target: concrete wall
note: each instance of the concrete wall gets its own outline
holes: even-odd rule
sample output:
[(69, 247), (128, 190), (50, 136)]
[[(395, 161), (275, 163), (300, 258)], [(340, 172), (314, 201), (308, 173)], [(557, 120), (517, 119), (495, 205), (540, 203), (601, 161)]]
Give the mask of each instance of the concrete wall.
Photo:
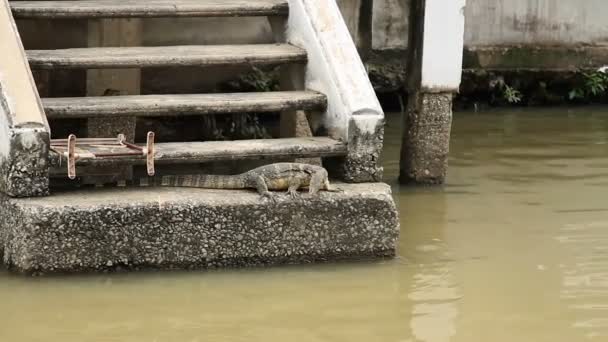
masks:
[(562, 0), (469, 0), (466, 10), (465, 51), (465, 68), (472, 69), (499, 70), (552, 70), (560, 72), (572, 72), (582, 68), (596, 68), (608, 64), (608, 25), (606, 25), (606, 15), (608, 11), (608, 0), (580, 0), (576, 1)]
[(386, 49), (405, 49), (407, 46), (408, 24), (410, 0), (374, 0), (373, 7), (372, 42), (372, 48), (377, 50)]
[(573, 44), (608, 44), (608, 27), (607, 23), (608, 1), (602, 0), (468, 0), (466, 12), (467, 24), (465, 36), (465, 45), (497, 45), (520, 44), (556, 45)]
[[(469, 46), (530, 44), (539, 45), (608, 44), (608, 26), (605, 21), (608, 10), (608, 1), (604, 0), (496, 0), (468, 0), (465, 12), (466, 21), (465, 38), (465, 45)], [(407, 19), (410, 0), (374, 0), (373, 49), (407, 48)]]

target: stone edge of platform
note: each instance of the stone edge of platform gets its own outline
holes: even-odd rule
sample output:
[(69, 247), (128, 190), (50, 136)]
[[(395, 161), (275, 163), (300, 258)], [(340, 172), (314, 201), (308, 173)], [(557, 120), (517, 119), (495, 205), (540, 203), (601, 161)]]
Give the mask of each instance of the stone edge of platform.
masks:
[[(304, 195), (294, 201), (283, 196), (275, 203), (263, 201), (250, 192), (237, 191), (232, 193), (202, 190), (207, 196), (192, 197), (193, 191), (184, 189), (162, 189), (157, 196), (168, 199), (161, 204), (152, 199), (134, 200), (129, 202), (86, 205), (88, 200), (77, 201), (79, 194), (39, 199), (11, 199), (0, 196), (0, 254), (5, 265), (14, 272), (27, 274), (70, 273), (148, 269), (198, 269), (310, 263), (390, 257), (395, 255), (399, 231), (399, 217), (389, 186), (380, 183), (343, 185), (345, 193), (324, 193), (319, 196)], [(153, 190), (127, 190), (131, 195)]]

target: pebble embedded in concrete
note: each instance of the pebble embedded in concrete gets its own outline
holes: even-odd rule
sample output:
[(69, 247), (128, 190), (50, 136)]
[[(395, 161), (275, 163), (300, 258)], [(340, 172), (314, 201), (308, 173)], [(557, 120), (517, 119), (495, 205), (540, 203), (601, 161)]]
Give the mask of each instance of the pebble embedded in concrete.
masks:
[(46, 198), (24, 199), (1, 197), (0, 202), (5, 209), (0, 214), (0, 251), (4, 250), (3, 261), (12, 269), (27, 273), (73, 272), (122, 268), (178, 268), (182, 269), (308, 262), (340, 259), (394, 255), (399, 231), (398, 215), (388, 185), (370, 183), (366, 184), (339, 184), (345, 193), (325, 193), (315, 196), (303, 193), (295, 200), (280, 194), (276, 203), (261, 199), (255, 192), (175, 188), (102, 189), (94, 191), (57, 194)]

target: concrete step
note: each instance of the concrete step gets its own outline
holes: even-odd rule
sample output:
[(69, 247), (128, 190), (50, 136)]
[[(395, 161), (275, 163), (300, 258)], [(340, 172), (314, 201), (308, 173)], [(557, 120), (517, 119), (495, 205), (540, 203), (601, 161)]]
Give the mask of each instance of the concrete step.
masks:
[(61, 98), (43, 98), (43, 106), (48, 118), (80, 118), (104, 116), (108, 117), (141, 116), (149, 117), (241, 113), (279, 112), (287, 110), (325, 110), (328, 101), (324, 95), (313, 91), (287, 91), (283, 92), (229, 93), (221, 94), (153, 95)]
[(275, 65), (289, 63), (304, 63), (308, 60), (306, 51), (297, 47), (287, 44), (255, 44), (251, 45), (207, 45), (144, 47), (109, 47), (81, 48), (50, 50), (26, 50), (28, 60), (32, 69), (51, 69), (60, 68), (64, 69), (85, 68), (93, 69), (98, 68), (135, 68), (158, 67), (195, 66), (243, 65)]
[[(269, 159), (273, 160), (282, 159), (309, 158), (343, 156), (347, 155), (347, 145), (341, 142), (327, 137), (303, 137), (301, 138), (263, 139), (230, 141), (182, 142), (156, 144), (155, 162), (159, 164), (177, 164), (254, 159), (252, 160)], [(145, 163), (145, 159), (129, 157), (115, 157), (111, 158), (79, 160), (78, 165), (93, 165), (98, 166), (126, 164), (136, 165)], [(50, 156), (52, 166), (67, 165), (65, 160), (59, 160), (59, 154), (51, 152)]]
[(123, 18), (146, 17), (223, 17), (246, 16), (288, 16), (288, 0), (282, 0), (154, 0), (86, 0), (84, 1), (11, 1), (10, 4), (15, 18), (54, 18), (58, 19), (71, 18)]
[(275, 202), (263, 199), (253, 190), (218, 190), (175, 188), (116, 188), (56, 193), (46, 198), (11, 199), (0, 195), (0, 253), (11, 270), (27, 273), (75, 272), (143, 268), (204, 268), (226, 266), (247, 266), (292, 263), (305, 263), (350, 258), (390, 257), (395, 255), (399, 232), (398, 214), (388, 185), (377, 183), (360, 184), (333, 184), (344, 191), (339, 193), (301, 194), (296, 200), (279, 193)]

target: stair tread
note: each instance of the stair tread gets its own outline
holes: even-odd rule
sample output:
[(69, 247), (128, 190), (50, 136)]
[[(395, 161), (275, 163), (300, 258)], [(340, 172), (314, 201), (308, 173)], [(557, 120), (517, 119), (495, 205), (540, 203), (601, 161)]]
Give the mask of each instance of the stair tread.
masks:
[(294, 63), (304, 63), (307, 59), (306, 50), (287, 44), (251, 44), (249, 45), (195, 45), (144, 47), (102, 47), (47, 50), (30, 50), (26, 51), (30, 66), (35, 69), (66, 68), (123, 68), (146, 67), (189, 66), (231, 65), (246, 64), (258, 65), (269, 64)]
[(218, 114), (246, 112), (278, 112), (288, 110), (299, 110), (325, 109), (327, 101), (323, 94), (312, 91), (278, 91), (272, 92), (202, 94), (160, 95), (111, 96), (91, 97), (55, 98), (43, 98), (43, 105), (48, 118), (73, 118), (99, 116), (141, 116), (152, 117), (156, 116)]
[[(254, 159), (308, 158), (319, 157), (343, 156), (347, 154), (347, 147), (343, 142), (327, 137), (304, 137), (298, 138), (264, 139), (229, 141), (157, 143), (156, 147), (155, 162), (159, 164), (190, 163), (201, 163), (205, 162)], [(141, 158), (121, 157), (111, 158), (83, 160), (77, 163), (84, 165), (134, 164), (145, 164), (145, 159)], [(59, 156), (52, 152), (51, 157), (55, 159), (52, 164), (59, 165), (57, 160)]]
[(288, 14), (288, 0), (144, 0), (86, 0), (82, 1), (11, 1), (10, 4), (15, 18), (122, 18), (145, 17), (207, 17), (230, 16), (275, 16)]

